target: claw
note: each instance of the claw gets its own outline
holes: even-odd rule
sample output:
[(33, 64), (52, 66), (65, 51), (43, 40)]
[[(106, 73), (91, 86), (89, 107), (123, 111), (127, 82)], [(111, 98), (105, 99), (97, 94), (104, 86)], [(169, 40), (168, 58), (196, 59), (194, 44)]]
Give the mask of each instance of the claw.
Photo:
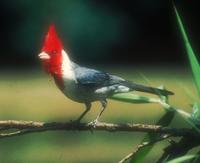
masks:
[(89, 125), (90, 125), (94, 128), (96, 128), (96, 126), (99, 122), (96, 118), (95, 120), (90, 122)]

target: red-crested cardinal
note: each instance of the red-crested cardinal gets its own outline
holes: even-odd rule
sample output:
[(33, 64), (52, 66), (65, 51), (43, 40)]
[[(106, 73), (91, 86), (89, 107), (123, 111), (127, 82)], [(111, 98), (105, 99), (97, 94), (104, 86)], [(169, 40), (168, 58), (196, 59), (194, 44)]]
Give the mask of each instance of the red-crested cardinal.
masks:
[(51, 25), (47, 34), (45, 38), (43, 47), (40, 54), (38, 55), (46, 71), (51, 74), (54, 79), (56, 84), (61, 91), (69, 98), (74, 101), (86, 104), (86, 109), (80, 116), (77, 120), (78, 123), (86, 114), (90, 110), (92, 102), (96, 101), (100, 101), (102, 105), (100, 112), (92, 123), (95, 125), (99, 122), (97, 121), (105, 109), (107, 104), (106, 99), (111, 96), (118, 93), (123, 93), (133, 91), (139, 91), (146, 92), (158, 95), (162, 95), (166, 96), (169, 95), (173, 95), (173, 92), (169, 91), (137, 84), (126, 80), (120, 77), (104, 72), (89, 68), (83, 67), (75, 63), (70, 60), (69, 56), (64, 49), (61, 41), (57, 35), (55, 31), (54, 25)]

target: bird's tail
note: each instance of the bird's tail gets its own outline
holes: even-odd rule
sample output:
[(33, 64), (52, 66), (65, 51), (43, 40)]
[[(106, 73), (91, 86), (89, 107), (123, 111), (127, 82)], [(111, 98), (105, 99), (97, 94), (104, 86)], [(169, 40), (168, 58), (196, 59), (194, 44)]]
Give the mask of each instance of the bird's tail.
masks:
[(127, 81), (126, 80), (123, 84), (133, 90), (138, 91), (150, 93), (158, 95), (168, 96), (169, 95), (173, 95), (174, 93), (170, 91), (166, 90), (163, 90), (158, 88), (150, 87), (134, 83)]

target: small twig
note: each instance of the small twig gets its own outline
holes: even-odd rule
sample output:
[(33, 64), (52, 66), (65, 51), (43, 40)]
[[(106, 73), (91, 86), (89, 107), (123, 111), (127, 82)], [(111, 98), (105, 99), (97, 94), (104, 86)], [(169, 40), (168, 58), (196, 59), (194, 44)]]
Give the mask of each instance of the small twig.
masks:
[(143, 148), (154, 144), (161, 141), (166, 139), (172, 136), (170, 135), (165, 135), (153, 141), (148, 142), (144, 142), (138, 145), (134, 151), (130, 153), (117, 163), (123, 163), (130, 159), (131, 157), (135, 157), (133, 156), (135, 155)]

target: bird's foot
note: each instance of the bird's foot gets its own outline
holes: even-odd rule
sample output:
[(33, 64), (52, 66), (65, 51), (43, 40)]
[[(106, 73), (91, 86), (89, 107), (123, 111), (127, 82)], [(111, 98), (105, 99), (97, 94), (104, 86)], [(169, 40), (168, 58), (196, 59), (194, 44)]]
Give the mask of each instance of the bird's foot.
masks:
[(95, 120), (88, 123), (88, 125), (91, 125), (93, 127), (91, 128), (96, 128), (96, 126), (99, 122), (98, 119), (95, 119)]

